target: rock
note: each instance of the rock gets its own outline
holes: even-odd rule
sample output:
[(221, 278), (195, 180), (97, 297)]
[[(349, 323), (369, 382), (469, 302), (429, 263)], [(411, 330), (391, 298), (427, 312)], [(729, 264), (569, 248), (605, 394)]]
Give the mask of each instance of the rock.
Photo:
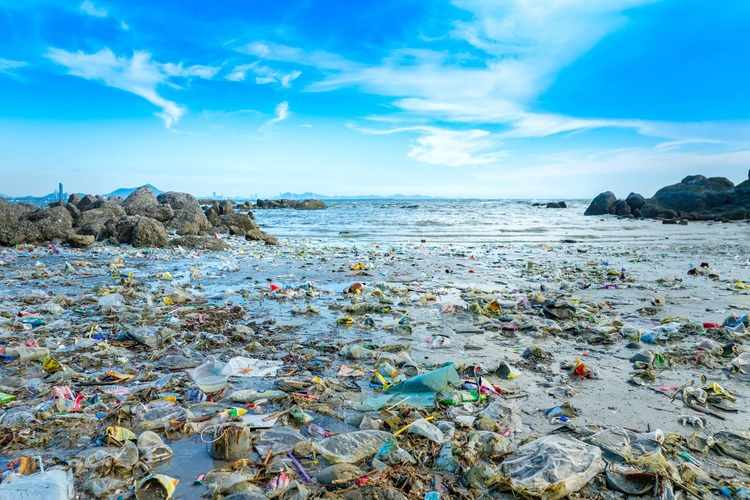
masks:
[(73, 226), (73, 217), (65, 207), (61, 206), (56, 206), (29, 219), (33, 222), (35, 222), (39, 230), (44, 241), (51, 241), (55, 239), (65, 239), (71, 231)]
[(152, 190), (149, 187), (141, 186), (134, 191), (124, 200), (123, 207), (128, 215), (143, 215), (150, 209), (159, 203)]
[(607, 191), (596, 196), (587, 209), (584, 214), (585, 216), (594, 215), (604, 215), (610, 213), (610, 210), (617, 200), (615, 195), (611, 191)]
[(65, 242), (74, 248), (86, 248), (93, 245), (95, 242), (95, 237), (91, 235), (83, 235), (72, 232), (67, 235)]
[(234, 205), (232, 201), (230, 200), (222, 200), (218, 205), (219, 211), (219, 215), (230, 215), (234, 213), (233, 205)]
[(21, 203), (18, 204), (6, 202), (8, 201), (0, 197), (0, 229), (11, 225), (26, 217), (28, 214), (39, 211), (39, 208), (29, 204)]
[(163, 222), (167, 221), (174, 217), (174, 212), (171, 206), (167, 203), (159, 203), (151, 188), (144, 186), (137, 189), (127, 197), (123, 203), (123, 207), (128, 215), (143, 215), (157, 220)]
[(308, 199), (302, 201), (286, 199), (276, 200), (262, 200), (258, 199), (256, 203), (257, 208), (262, 209), (281, 209), (288, 208), (300, 210), (315, 210), (327, 208), (324, 202), (320, 200)]
[(111, 203), (105, 203), (99, 208), (89, 209), (82, 212), (75, 222), (75, 226), (79, 234), (85, 234), (92, 235), (98, 239), (103, 239), (115, 235), (116, 224), (122, 217), (126, 216), (126, 212), (119, 204)]
[(200, 206), (195, 197), (187, 193), (169, 191), (161, 194), (157, 197), (158, 202), (169, 204), (174, 210), (188, 208), (200, 207)]
[(720, 177), (707, 178), (701, 175), (685, 177), (682, 182), (662, 188), (647, 202), (646, 206), (650, 205), (664, 209), (670, 209), (678, 212), (698, 212), (716, 208), (733, 203), (734, 184), (726, 178)]
[[(319, 483), (327, 485), (336, 485), (342, 487), (350, 486), (346, 483), (363, 476), (365, 474), (360, 468), (351, 464), (341, 463), (324, 468), (314, 477)], [(341, 484), (337, 482), (341, 480)]]
[(82, 212), (96, 208), (100, 206), (102, 199), (99, 197), (92, 195), (86, 195), (81, 199), (74, 205)]
[(641, 209), (645, 205), (646, 201), (644, 197), (640, 194), (631, 192), (628, 196), (625, 201), (632, 211)]
[(71, 205), (76, 206), (82, 199), (80, 195), (76, 193), (74, 193), (69, 196), (68, 201), (67, 203)]
[(211, 227), (197, 200), (192, 195), (185, 193), (170, 192), (163, 193), (157, 197), (158, 201), (169, 205), (174, 212), (174, 217), (166, 222), (166, 228), (175, 231), (181, 236), (188, 235), (195, 235)]
[(141, 216), (133, 232), (130, 244), (135, 247), (162, 247), (166, 245), (168, 240), (168, 236), (166, 230), (162, 224), (155, 219), (145, 216)]
[(625, 200), (617, 200), (611, 208), (610, 210), (616, 215), (620, 216), (629, 215), (631, 214), (631, 208)]
[(218, 203), (214, 201), (213, 205), (208, 208), (204, 211), (204, 215), (205, 215), (208, 221), (213, 227), (216, 223), (220, 214), (219, 211)]
[(135, 247), (162, 247), (166, 245), (168, 240), (168, 235), (163, 225), (157, 220), (144, 216), (126, 216), (119, 220), (116, 226), (116, 232), (117, 240), (121, 243), (128, 243)]
[(184, 248), (197, 249), (205, 251), (223, 251), (229, 249), (229, 245), (224, 241), (220, 239), (207, 236), (189, 235), (173, 239), (169, 243), (170, 246), (180, 246)]
[(28, 220), (20, 220), (11, 225), (0, 230), (0, 244), (8, 246), (12, 246), (24, 243), (39, 243), (43, 241), (43, 238), (37, 225)]
[(549, 208), (555, 209), (566, 208), (566, 206), (564, 202), (550, 202), (546, 204), (546, 208), (551, 209)]
[(227, 233), (239, 236), (245, 236), (251, 231), (259, 229), (252, 216), (236, 213), (226, 215), (219, 215), (215, 220), (214, 227), (214, 231), (221, 233)]
[(259, 230), (259, 229), (255, 229), (250, 231), (245, 235), (245, 239), (249, 241), (263, 241), (270, 245), (276, 245), (279, 243), (277, 238), (273, 236)]
[(11, 222), (0, 229), (0, 244), (7, 245), (14, 245), (22, 243), (39, 244), (58, 239), (65, 239), (71, 231), (73, 224), (73, 218), (65, 207), (57, 206), (45, 210), (29, 205), (20, 205), (15, 207), (11, 206), (0, 206), (0, 218), (4, 223)]

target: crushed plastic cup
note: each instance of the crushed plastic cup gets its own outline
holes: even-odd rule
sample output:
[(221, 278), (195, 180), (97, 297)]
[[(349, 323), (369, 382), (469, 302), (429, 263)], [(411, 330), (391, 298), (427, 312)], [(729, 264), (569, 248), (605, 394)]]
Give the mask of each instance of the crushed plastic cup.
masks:
[(214, 356), (209, 356), (206, 362), (193, 370), (192, 377), (199, 389), (205, 393), (212, 393), (222, 390), (227, 384), (229, 378), (233, 371), (231, 366), (227, 363), (217, 361)]

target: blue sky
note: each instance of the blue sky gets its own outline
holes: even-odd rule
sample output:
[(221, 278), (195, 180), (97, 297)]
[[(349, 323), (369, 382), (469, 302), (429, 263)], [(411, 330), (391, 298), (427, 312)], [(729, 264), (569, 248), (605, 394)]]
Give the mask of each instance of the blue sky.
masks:
[(99, 192), (151, 183), (159, 188), (209, 194), (272, 196), (284, 191), (311, 191), (330, 195), (416, 193), (443, 196), (506, 198), (591, 197), (608, 188), (623, 196), (634, 190), (647, 195), (692, 173), (725, 176), (736, 182), (746, 179), (750, 161), (750, 38), (743, 34), (750, 23), (750, 1), (648, 0), (420, 0), (263, 2), (252, 0), (222, 1), (0, 0), (0, 194), (45, 194), (62, 181), (68, 191)]

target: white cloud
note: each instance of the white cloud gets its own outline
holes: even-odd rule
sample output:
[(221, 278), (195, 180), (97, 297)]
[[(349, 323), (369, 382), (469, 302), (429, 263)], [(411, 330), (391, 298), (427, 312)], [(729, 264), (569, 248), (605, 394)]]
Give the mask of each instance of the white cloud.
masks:
[(15, 72), (13, 70), (23, 67), (28, 66), (28, 62), (12, 60), (0, 58), (0, 72), (11, 76), (15, 76)]
[(307, 51), (300, 48), (292, 47), (265, 41), (256, 41), (238, 49), (241, 52), (255, 56), (267, 60), (294, 63), (315, 67), (322, 70), (341, 71), (346, 71), (360, 66), (339, 56), (325, 51)]
[(298, 70), (285, 73), (256, 63), (254, 63), (236, 66), (225, 78), (228, 80), (237, 82), (246, 80), (248, 71), (256, 75), (255, 84), (262, 84), (277, 83), (283, 88), (291, 88), (291, 82), (298, 78), (302, 73)]
[(287, 101), (283, 101), (277, 105), (274, 110), (275, 114), (274, 118), (270, 119), (261, 126), (259, 130), (264, 130), (273, 125), (286, 119), (289, 115), (289, 105)]
[(79, 7), (81, 12), (85, 13), (92, 16), (99, 17), (107, 17), (108, 13), (107, 9), (102, 7), (96, 7), (92, 1), (88, 0), (84, 0)]
[(176, 86), (171, 80), (175, 78), (184, 78), (195, 77), (211, 79), (221, 68), (199, 65), (184, 67), (182, 63), (175, 64), (171, 63), (162, 64), (152, 60), (149, 51), (135, 51), (131, 58), (116, 56), (108, 47), (95, 53), (87, 54), (81, 51), (71, 52), (51, 47), (46, 53), (46, 57), (67, 68), (68, 74), (90, 80), (99, 81), (108, 86), (129, 92), (144, 98), (162, 110), (154, 114), (164, 120), (166, 126), (170, 128), (185, 114), (186, 109), (178, 104), (163, 97), (157, 92), (157, 88), (162, 84)]
[(130, 30), (130, 26), (124, 21), (121, 21), (120, 25), (121, 29), (125, 31), (129, 31)]
[[(726, 176), (737, 183), (747, 177), (747, 166), (750, 162), (750, 149), (726, 152), (666, 151), (658, 146), (652, 147), (638, 147), (602, 150), (581, 150), (552, 153), (533, 157), (528, 161), (514, 160), (514, 169), (475, 171), (473, 176), (500, 189), (496, 196), (512, 196), (514, 192), (537, 197), (553, 197), (564, 191), (570, 196), (591, 197), (593, 193), (614, 189), (618, 196), (624, 197), (630, 192), (639, 192), (649, 198), (656, 190), (665, 185), (678, 182), (687, 173)], [(544, 179), (546, 183), (540, 183), (538, 179)]]
[(386, 130), (356, 129), (366, 134), (387, 135), (396, 133), (411, 132), (416, 132), (422, 135), (411, 142), (409, 152), (407, 156), (421, 162), (437, 165), (445, 165), (453, 167), (494, 164), (498, 162), (507, 155), (507, 151), (497, 150), (499, 145), (496, 137), (484, 130), (478, 129), (459, 131), (427, 126), (412, 126)]

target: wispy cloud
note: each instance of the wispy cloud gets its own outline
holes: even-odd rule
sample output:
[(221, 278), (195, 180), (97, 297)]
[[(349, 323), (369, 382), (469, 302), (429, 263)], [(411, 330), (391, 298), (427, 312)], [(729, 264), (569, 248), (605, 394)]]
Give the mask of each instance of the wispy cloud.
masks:
[(157, 91), (157, 87), (164, 84), (179, 88), (172, 80), (176, 78), (186, 78), (195, 77), (207, 79), (213, 78), (220, 68), (216, 67), (197, 65), (185, 67), (182, 62), (177, 64), (171, 63), (162, 64), (152, 60), (149, 52), (136, 50), (130, 58), (115, 55), (110, 49), (106, 48), (90, 55), (81, 51), (71, 52), (56, 48), (49, 48), (45, 56), (68, 69), (68, 74), (90, 80), (99, 81), (108, 86), (132, 93), (145, 99), (162, 110), (154, 114), (163, 120), (169, 129), (185, 114), (186, 108), (161, 96)]
[(291, 82), (298, 78), (302, 73), (298, 69), (287, 73), (261, 65), (258, 62), (254, 63), (236, 66), (225, 78), (228, 80), (237, 82), (244, 81), (247, 77), (248, 72), (252, 72), (255, 76), (255, 84), (261, 84), (277, 83), (283, 88), (291, 88)]
[[(451, 135), (435, 135), (433, 128), (407, 130), (425, 133), (410, 154), (414, 158), (431, 163), (443, 158), (450, 165), (473, 163), (461, 160), (477, 141), (500, 143), (507, 140), (548, 136), (582, 130), (607, 127), (631, 129), (642, 135), (679, 140), (691, 138), (689, 126), (640, 120), (569, 116), (535, 110), (537, 97), (551, 85), (559, 71), (595, 46), (599, 41), (627, 22), (625, 11), (656, 1), (652, 0), (614, 0), (606, 2), (592, 2), (588, 0), (557, 0), (546, 2), (479, 0), (454, 0), (453, 5), (470, 13), (470, 20), (456, 22), (441, 40), (440, 50), (410, 49), (401, 48), (388, 52), (378, 64), (362, 64), (325, 51), (306, 50), (266, 41), (258, 41), (242, 47), (241, 51), (269, 61), (276, 61), (317, 68), (324, 76), (304, 89), (309, 92), (327, 92), (353, 86), (367, 93), (394, 98), (389, 118), (396, 123), (442, 123), (441, 128), (468, 124), (502, 126), (506, 131), (479, 138), (460, 129)], [(454, 156), (441, 150), (437, 145), (451, 143), (451, 151), (462, 151), (458, 144), (465, 143), (464, 152)], [(461, 52), (469, 51), (477, 57), (456, 57)], [(445, 37), (452, 41), (451, 49), (445, 50)], [(502, 155), (490, 155), (483, 160), (500, 159)], [(405, 127), (396, 127), (394, 131), (405, 132)], [(424, 151), (441, 151), (437, 154), (428, 154)]]
[(301, 64), (318, 68), (322, 70), (339, 71), (348, 71), (357, 68), (361, 66), (346, 59), (336, 54), (320, 50), (311, 51), (307, 51), (303, 49), (265, 41), (257, 41), (237, 49), (241, 52), (268, 60)]
[(507, 155), (506, 151), (498, 150), (499, 142), (490, 132), (479, 129), (464, 130), (460, 131), (428, 126), (411, 126), (386, 130), (361, 129), (353, 128), (367, 134), (386, 135), (397, 133), (414, 132), (422, 135), (411, 142), (408, 156), (418, 161), (436, 165), (444, 165), (455, 167), (494, 164)]
[(16, 76), (15, 70), (29, 65), (23, 61), (12, 60), (0, 58), (0, 72), (10, 76)]
[(277, 105), (274, 110), (275, 116), (271, 119), (265, 122), (259, 129), (259, 131), (263, 131), (267, 129), (275, 124), (280, 122), (288, 118), (289, 114), (289, 105), (287, 101), (283, 101)]
[(108, 13), (108, 9), (101, 7), (97, 7), (92, 1), (88, 0), (84, 0), (79, 7), (80, 11), (86, 14), (97, 17), (107, 17)]

